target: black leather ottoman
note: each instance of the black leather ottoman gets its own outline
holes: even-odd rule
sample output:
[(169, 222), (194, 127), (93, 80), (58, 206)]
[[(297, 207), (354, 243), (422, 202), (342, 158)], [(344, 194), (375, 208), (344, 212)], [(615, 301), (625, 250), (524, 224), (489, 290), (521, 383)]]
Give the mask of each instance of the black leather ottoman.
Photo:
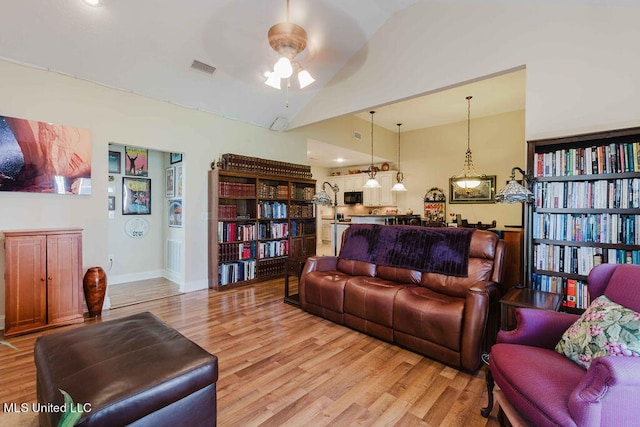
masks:
[[(147, 312), (116, 320), (109, 321), (41, 337), (36, 340), (34, 354), (37, 371), (37, 400), (45, 408), (63, 404), (64, 400), (58, 389), (66, 390), (76, 403), (85, 404), (86, 411), (76, 425), (81, 426), (119, 426), (123, 425), (152, 426), (216, 426), (216, 383), (218, 376), (218, 359), (151, 314)], [(62, 414), (52, 411), (41, 411), (39, 416), (40, 426), (56, 426)]]

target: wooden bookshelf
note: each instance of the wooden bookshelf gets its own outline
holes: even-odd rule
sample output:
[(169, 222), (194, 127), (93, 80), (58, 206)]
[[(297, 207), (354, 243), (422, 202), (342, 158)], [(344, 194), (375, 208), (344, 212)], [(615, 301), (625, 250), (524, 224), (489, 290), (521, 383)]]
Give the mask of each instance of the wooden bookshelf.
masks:
[(533, 267), (532, 287), (539, 290), (563, 294), (563, 311), (579, 312), (589, 305), (587, 277), (590, 270), (600, 262), (640, 264), (640, 127), (555, 138), (528, 141), (528, 172), (535, 177), (533, 188), (534, 196), (532, 238), (533, 249), (531, 262)]
[[(234, 170), (245, 167), (246, 171), (219, 169), (209, 171), (208, 183), (209, 229), (208, 233), (209, 249), (209, 287), (218, 290), (228, 289), (253, 283), (265, 279), (284, 275), (285, 261), (289, 256), (305, 258), (316, 254), (316, 230), (315, 207), (311, 201), (315, 191), (315, 180), (306, 178), (304, 165), (292, 165), (290, 175), (277, 175), (273, 172), (287, 174), (287, 164), (280, 162), (270, 170), (267, 160), (231, 156)], [(259, 169), (269, 171), (265, 174), (252, 172)]]

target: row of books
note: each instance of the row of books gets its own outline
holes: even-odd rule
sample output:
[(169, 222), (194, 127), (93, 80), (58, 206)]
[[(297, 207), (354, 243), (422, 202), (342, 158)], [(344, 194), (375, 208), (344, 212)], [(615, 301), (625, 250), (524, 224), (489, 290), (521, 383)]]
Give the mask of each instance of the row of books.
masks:
[(555, 182), (535, 182), (533, 188), (537, 208), (593, 208), (598, 209), (625, 208), (640, 208), (640, 178), (628, 179), (587, 181)]
[(580, 309), (587, 309), (590, 303), (590, 298), (588, 290), (588, 285), (586, 281), (570, 279), (563, 277), (552, 276), (533, 274), (532, 283), (532, 288), (536, 290), (561, 294), (564, 296), (562, 306)]
[(230, 219), (238, 217), (237, 216), (237, 206), (235, 205), (219, 205), (218, 208), (218, 218), (226, 218)]
[(250, 241), (256, 239), (256, 224), (244, 224), (233, 222), (218, 221), (217, 234), (218, 242), (221, 243), (241, 241)]
[(251, 183), (240, 183), (236, 182), (220, 181), (218, 185), (218, 194), (220, 198), (229, 197), (256, 197), (256, 188), (255, 184)]
[(290, 216), (293, 218), (310, 218), (314, 216), (314, 205), (290, 205)]
[(602, 257), (602, 248), (586, 247), (566, 246), (545, 244), (534, 244), (534, 265), (536, 269), (541, 270), (577, 274), (586, 276), (597, 263), (595, 255)]
[(289, 193), (289, 188), (287, 184), (274, 185), (264, 182), (260, 182), (258, 190), (258, 197), (262, 198), (281, 199), (288, 199)]
[(292, 230), (291, 228), (291, 234), (294, 238), (296, 236), (311, 235), (316, 234), (316, 225), (315, 221), (311, 222), (312, 221), (291, 221)]
[(222, 155), (218, 163), (218, 167), (225, 170), (247, 172), (260, 174), (284, 176), (308, 179), (312, 178), (311, 169), (309, 165), (296, 164), (253, 157), (239, 155), (237, 154), (227, 153)]
[(279, 257), (282, 256), (287, 256), (289, 252), (289, 244), (288, 240), (279, 240), (281, 241), (276, 241), (260, 242), (258, 246), (259, 259)]
[(640, 172), (640, 141), (631, 143), (615, 143), (583, 148), (560, 149), (552, 152), (544, 153), (536, 153), (535, 162), (535, 176), (566, 176), (611, 173)]
[(283, 258), (279, 258), (273, 259), (261, 260), (258, 264), (257, 269), (259, 277), (265, 277), (269, 276), (280, 275), (284, 273), (285, 262)]
[(610, 214), (567, 214), (533, 213), (532, 235), (534, 239), (563, 240), (575, 242), (585, 242), (617, 244), (640, 245), (640, 215)]
[(608, 249), (593, 247), (580, 247), (564, 245), (541, 244), (534, 244), (534, 266), (537, 270), (541, 270), (582, 275), (587, 276), (593, 267), (602, 263), (619, 264), (640, 264), (640, 250), (631, 250), (610, 248)]
[(259, 234), (258, 232), (259, 239), (264, 239), (287, 238), (289, 235), (289, 225), (287, 222), (281, 223), (271, 221), (267, 223), (260, 223), (259, 226)]
[(302, 187), (296, 186), (292, 184), (291, 187), (291, 198), (298, 200), (306, 200), (308, 201), (312, 199), (315, 194), (315, 187), (308, 186)]
[(236, 261), (241, 260), (245, 260), (256, 257), (256, 242), (254, 241), (247, 242), (231, 243), (219, 246), (219, 251), (218, 258), (220, 263)]
[(222, 286), (241, 281), (254, 279), (256, 276), (256, 263), (255, 258), (251, 260), (245, 260), (232, 263), (224, 263), (219, 265), (219, 285)]
[(287, 203), (281, 202), (272, 202), (262, 201), (258, 203), (258, 218), (273, 218), (280, 219), (287, 218)]

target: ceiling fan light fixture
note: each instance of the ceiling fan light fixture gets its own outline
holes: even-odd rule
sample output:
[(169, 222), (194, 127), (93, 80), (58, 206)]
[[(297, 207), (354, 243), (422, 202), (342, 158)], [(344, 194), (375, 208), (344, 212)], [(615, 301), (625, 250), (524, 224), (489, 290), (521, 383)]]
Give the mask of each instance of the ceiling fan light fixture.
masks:
[(265, 82), (265, 84), (276, 89), (281, 89), (281, 78), (274, 72), (267, 72), (266, 75), (267, 79)]
[(298, 79), (300, 88), (302, 89), (313, 83), (315, 80), (310, 74), (308, 71), (303, 69), (298, 74)]
[(281, 78), (289, 78), (293, 73), (293, 68), (290, 60), (283, 56), (276, 62), (274, 66), (274, 70), (273, 74), (275, 74)]
[[(301, 89), (311, 84), (315, 81), (308, 72), (302, 69), (295, 61), (295, 57), (305, 49), (307, 45), (307, 34), (305, 30), (298, 25), (289, 22), (289, 0), (287, 0), (287, 19), (285, 23), (279, 23), (272, 26), (268, 32), (268, 40), (272, 49), (278, 53), (280, 57), (273, 67), (273, 73), (279, 78), (287, 79), (293, 75), (295, 70), (297, 74)], [(274, 88), (280, 89), (280, 84), (276, 85), (268, 80), (265, 83)]]

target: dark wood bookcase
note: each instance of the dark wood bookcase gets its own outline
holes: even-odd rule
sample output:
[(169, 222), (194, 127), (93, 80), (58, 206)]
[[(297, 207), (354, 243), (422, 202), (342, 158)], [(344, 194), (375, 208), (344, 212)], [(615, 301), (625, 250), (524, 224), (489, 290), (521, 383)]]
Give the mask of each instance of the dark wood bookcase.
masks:
[[(316, 254), (316, 230), (315, 207), (312, 201), (315, 191), (315, 180), (304, 178), (219, 169), (209, 171), (208, 211), (209, 223), (208, 237), (209, 247), (209, 287), (218, 290), (226, 289), (249, 284), (272, 277), (284, 275), (286, 257), (305, 258)], [(281, 169), (280, 173), (287, 173), (287, 169)]]
[(535, 197), (533, 209), (532, 246), (532, 288), (540, 290), (564, 294), (562, 311), (579, 312), (588, 306), (587, 277), (589, 270), (600, 262), (640, 264), (640, 127), (636, 127), (557, 138), (528, 141), (528, 172), (534, 177), (533, 190)]

